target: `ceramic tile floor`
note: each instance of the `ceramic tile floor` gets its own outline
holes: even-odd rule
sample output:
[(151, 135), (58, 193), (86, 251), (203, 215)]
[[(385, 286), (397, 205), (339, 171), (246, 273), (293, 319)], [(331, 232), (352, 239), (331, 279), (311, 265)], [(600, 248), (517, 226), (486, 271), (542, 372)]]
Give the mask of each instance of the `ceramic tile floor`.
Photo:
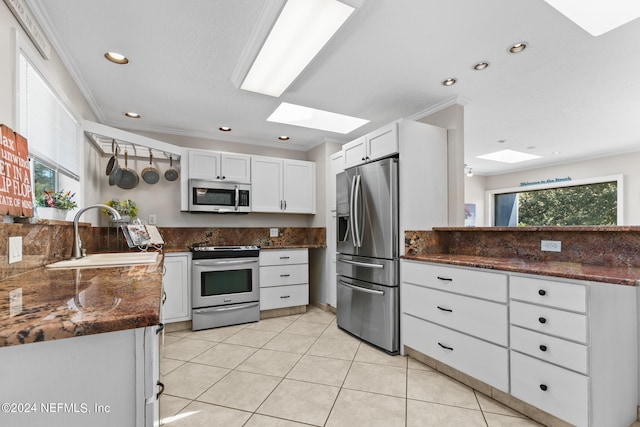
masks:
[(346, 427), (375, 426), (393, 427), (454, 426), (511, 426), (540, 426), (522, 415), (410, 358), (399, 356), (392, 357), (358, 340), (338, 329), (333, 314), (311, 307), (305, 314), (269, 319), (254, 323), (195, 332), (183, 331), (165, 334), (160, 367), (165, 389), (160, 401), (161, 418), (166, 426), (283, 427), (308, 426)]

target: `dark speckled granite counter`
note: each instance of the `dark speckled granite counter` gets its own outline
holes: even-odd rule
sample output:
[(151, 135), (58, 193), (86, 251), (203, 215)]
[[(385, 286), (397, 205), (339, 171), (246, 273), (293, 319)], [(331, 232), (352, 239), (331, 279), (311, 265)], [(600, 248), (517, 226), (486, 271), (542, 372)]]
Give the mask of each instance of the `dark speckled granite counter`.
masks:
[(70, 269), (58, 269), (40, 268), (0, 281), (0, 347), (73, 337), (149, 326), (159, 324), (159, 315), (162, 287), (162, 273), (163, 257), (160, 256), (156, 264), (121, 267)]
[[(435, 228), (429, 231), (406, 231), (405, 236), (405, 259), (489, 269), (600, 282), (621, 285), (636, 286), (640, 278), (640, 226), (622, 226), (620, 227), (484, 227), (480, 228), (460, 227)], [(561, 241), (562, 252), (540, 251), (540, 240), (552, 240)]]

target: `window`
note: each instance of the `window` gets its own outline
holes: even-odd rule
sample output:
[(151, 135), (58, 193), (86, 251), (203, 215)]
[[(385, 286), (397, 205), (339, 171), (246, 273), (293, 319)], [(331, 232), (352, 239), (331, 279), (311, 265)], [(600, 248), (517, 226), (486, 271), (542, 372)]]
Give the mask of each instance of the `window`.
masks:
[(82, 160), (81, 131), (79, 123), (66, 107), (60, 98), (36, 68), (23, 49), (19, 48), (18, 75), (19, 96), (18, 100), (19, 122), (19, 133), (27, 138), (32, 171), (34, 200), (45, 191), (66, 190), (80, 195), (80, 179)]
[(494, 191), (490, 192), (494, 226), (596, 226), (621, 225), (623, 216), (622, 203), (622, 176), (613, 176), (579, 181), (537, 185)]

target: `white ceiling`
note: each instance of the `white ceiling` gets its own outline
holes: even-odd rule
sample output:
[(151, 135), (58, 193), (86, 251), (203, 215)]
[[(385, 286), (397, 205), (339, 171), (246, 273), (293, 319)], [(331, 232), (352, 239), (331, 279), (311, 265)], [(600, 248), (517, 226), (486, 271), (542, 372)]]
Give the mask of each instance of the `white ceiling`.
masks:
[[(279, 99), (237, 89), (230, 79), (260, 14), (264, 0), (109, 0), (32, 0), (28, 2), (102, 123), (124, 128), (295, 148), (305, 150), (324, 141), (347, 142), (396, 119), (410, 117), (456, 102), (465, 104), (465, 161), (478, 174), (490, 175), (520, 169), (640, 150), (640, 18), (595, 38), (541, 0), (367, 0)], [(265, 120), (282, 101), (369, 119), (371, 123), (347, 135), (336, 134), (269, 122)], [(505, 148), (540, 155), (540, 159), (511, 165), (475, 158)], [(127, 65), (114, 65), (103, 58), (105, 51), (125, 53), (131, 62)], [(511, 43), (526, 41), (529, 48), (517, 55), (506, 52)], [(482, 60), (492, 64), (485, 71), (474, 71), (471, 66)], [(143, 118), (134, 121), (123, 116), (124, 111), (137, 111)], [(457, 77), (458, 84), (447, 88), (440, 83), (447, 77)], [(220, 133), (219, 126), (232, 126), (232, 133)], [(290, 135), (291, 141), (277, 141), (279, 135)]]

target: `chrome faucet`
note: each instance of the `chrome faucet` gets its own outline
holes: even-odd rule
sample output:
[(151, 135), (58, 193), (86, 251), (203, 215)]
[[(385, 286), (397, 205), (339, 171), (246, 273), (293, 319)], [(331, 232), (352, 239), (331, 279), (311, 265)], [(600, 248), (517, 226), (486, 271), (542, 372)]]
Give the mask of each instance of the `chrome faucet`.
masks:
[(121, 218), (120, 214), (116, 210), (109, 206), (102, 204), (95, 204), (83, 208), (78, 211), (75, 216), (73, 222), (74, 231), (73, 238), (73, 244), (72, 251), (70, 259), (78, 259), (86, 256), (86, 250), (82, 250), (82, 244), (80, 239), (78, 225), (80, 216), (86, 211), (93, 208), (100, 209), (104, 209), (109, 210), (114, 220), (120, 220)]

